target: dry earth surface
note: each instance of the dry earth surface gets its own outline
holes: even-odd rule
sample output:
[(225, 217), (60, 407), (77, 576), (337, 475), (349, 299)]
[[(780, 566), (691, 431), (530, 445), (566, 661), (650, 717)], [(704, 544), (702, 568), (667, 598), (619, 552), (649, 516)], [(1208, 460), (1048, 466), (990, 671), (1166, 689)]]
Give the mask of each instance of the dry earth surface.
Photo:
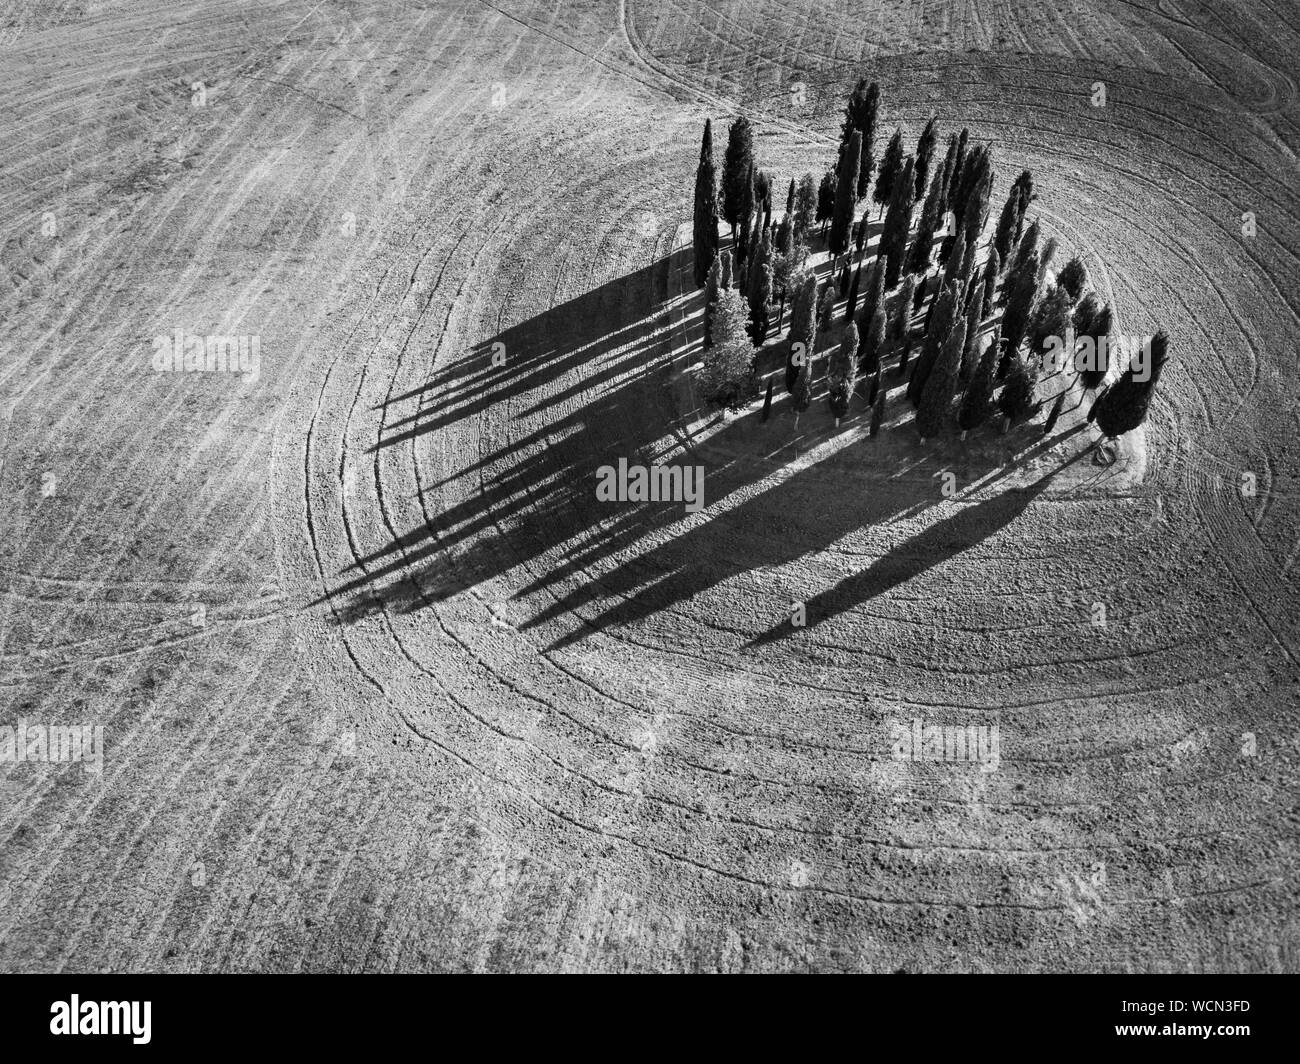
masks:
[[(584, 0), (564, 3), (110, 0), (0, 5), (0, 493), (0, 720), (104, 726), (103, 773), (68, 764), (0, 764), (0, 969), (12, 971), (769, 970), (1297, 970), (1298, 690), (1300, 163), (1300, 14), (1284, 0), (907, 0)], [(1021, 167), (1034, 169), (1044, 230), (1081, 255), (1125, 333), (1170, 332), (1173, 357), (1147, 427), (1108, 468), (1085, 455), (1091, 428), (1041, 441), (1041, 427), (921, 445), (897, 391), (881, 436), (868, 439), (860, 404), (837, 433), (821, 400), (795, 424), (786, 403), (720, 420), (693, 409), (689, 366), (698, 352), (700, 295), (689, 282), (691, 186), (703, 118), (752, 117), (760, 163), (785, 181), (832, 158), (844, 96), (862, 74), (881, 82), (883, 120), (913, 143), (928, 114), (995, 145), (994, 211)], [(597, 503), (594, 470), (620, 457), (704, 465), (706, 509)], [(890, 724), (998, 724), (999, 769), (893, 761)], [(176, 331), (260, 336), (258, 378), (153, 371), (151, 338)], [(808, 626), (789, 624), (791, 602), (807, 603)]]

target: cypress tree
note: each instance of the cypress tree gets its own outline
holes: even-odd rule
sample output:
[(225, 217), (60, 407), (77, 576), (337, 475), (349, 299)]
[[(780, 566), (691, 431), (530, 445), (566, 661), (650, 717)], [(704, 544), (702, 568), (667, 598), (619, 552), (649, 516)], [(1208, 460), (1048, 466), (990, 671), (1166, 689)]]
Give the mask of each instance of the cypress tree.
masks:
[(854, 130), (846, 149), (841, 152), (836, 181), (835, 198), (829, 244), (829, 249), (835, 257), (848, 251), (856, 201), (856, 192), (861, 154), (861, 131)]
[(1058, 286), (1053, 286), (1044, 293), (1034, 310), (1027, 331), (1030, 355), (1041, 364), (1047, 352), (1050, 337), (1059, 337), (1062, 344), (1067, 342), (1067, 333), (1071, 326), (1071, 302), (1067, 293)]
[(700, 376), (701, 392), (709, 404), (738, 410), (752, 390), (752, 348), (744, 334), (746, 311), (746, 304), (740, 293), (734, 290), (720, 292), (714, 327), (715, 343), (705, 354)]
[(915, 181), (914, 199), (920, 199), (925, 192), (930, 175), (930, 169), (937, 142), (936, 117), (931, 116), (919, 138), (916, 152)]
[(850, 397), (856, 384), (858, 332), (855, 324), (850, 321), (843, 331), (841, 343), (828, 359), (827, 370), (828, 403), (837, 425), (839, 421), (848, 411)]
[(910, 273), (917, 274), (926, 274), (930, 269), (933, 239), (940, 220), (940, 212), (943, 193), (941, 173), (935, 173), (926, 196), (918, 223), (916, 235), (911, 246), (907, 266)]
[(1039, 266), (1036, 278), (1037, 285), (1041, 288), (1044, 282), (1050, 264), (1058, 247), (1057, 238), (1053, 237), (1048, 239), (1039, 255)]
[(947, 285), (963, 275), (967, 244), (963, 239), (956, 239), (954, 243), (953, 252), (949, 257), (943, 273), (943, 284)]
[(948, 193), (956, 163), (959, 139), (956, 133), (950, 135), (943, 166), (939, 172), (940, 180), (939, 198), (937, 205), (937, 218), (941, 219), (947, 208)]
[(772, 299), (773, 275), (770, 230), (764, 230), (759, 240), (754, 257), (748, 268), (749, 285), (748, 294), (750, 334), (756, 347), (766, 339), (770, 326), (770, 306)]
[(959, 382), (961, 386), (966, 387), (972, 378), (978, 362), (978, 337), (982, 304), (982, 296), (977, 292), (970, 300), (967, 309), (965, 323), (966, 343), (961, 356)]
[(872, 406), (872, 413), (869, 434), (872, 439), (876, 436), (881, 426), (884, 415), (886, 399), (886, 393), (884, 389), (880, 389)]
[(719, 287), (720, 291), (728, 289), (732, 287), (733, 280), (731, 256), (729, 250), (722, 250), (719, 256), (719, 260), (721, 268), (720, 272)]
[(1067, 293), (1072, 303), (1078, 302), (1088, 285), (1088, 276), (1086, 267), (1081, 258), (1076, 255), (1067, 262), (1058, 275), (1057, 282), (1058, 287)]
[[(739, 220), (740, 232), (738, 243), (733, 232), (734, 260), (735, 266), (740, 267), (748, 262), (753, 231), (753, 222), (755, 201), (754, 194), (754, 170), (751, 164), (745, 191), (742, 195)], [(739, 280), (738, 287), (742, 287), (745, 281)]]
[(792, 392), (792, 405), (795, 412), (795, 425), (797, 429), (800, 414), (809, 408), (811, 403), (813, 374), (814, 369), (811, 357), (798, 371)]
[(953, 205), (955, 196), (961, 184), (962, 174), (966, 161), (969, 132), (968, 128), (963, 128), (958, 138), (954, 159), (954, 164), (949, 174), (945, 189), (944, 209), (958, 214)]
[(719, 258), (715, 258), (711, 266), (707, 277), (704, 320), (704, 335), (703, 346), (705, 350), (712, 346), (712, 318), (720, 292), (721, 262)]
[(1103, 383), (1109, 371), (1112, 319), (1112, 312), (1108, 305), (1098, 305), (1095, 297), (1089, 297), (1093, 299), (1092, 310), (1081, 327), (1077, 311), (1075, 316), (1076, 328), (1076, 342), (1081, 344), (1086, 336), (1091, 342), (1085, 345), (1085, 350), (1090, 347), (1092, 357), (1080, 368), (1079, 377), (1081, 385), (1085, 390), (1094, 391)]
[(1168, 358), (1168, 335), (1162, 330), (1151, 339), (1149, 373), (1146, 380), (1137, 380), (1133, 363), (1128, 365), (1119, 379), (1098, 398), (1088, 414), (1089, 423), (1095, 420), (1104, 437), (1116, 438), (1140, 426), (1146, 418), (1151, 400), (1163, 368)]
[(835, 295), (832, 283), (829, 279), (823, 289), (819, 309), (818, 336), (818, 343), (820, 347), (826, 347), (833, 343), (834, 309)]
[(879, 104), (879, 87), (873, 81), (869, 86), (864, 78), (859, 80), (847, 103), (841, 130), (841, 150), (849, 144), (853, 131), (861, 132), (858, 183), (855, 192), (856, 199), (860, 200), (866, 197), (874, 164), (874, 146)]
[(1012, 185), (995, 233), (994, 244), (998, 251), (1000, 261), (1006, 263), (1014, 246), (1021, 241), (1024, 217), (1030, 204), (1037, 198), (1033, 190), (1033, 179), (1031, 170), (1024, 170)]
[(914, 186), (914, 163), (910, 155), (904, 162), (902, 171), (896, 182), (878, 252), (878, 259), (883, 256), (885, 261), (884, 288), (891, 291), (899, 282), (911, 226)]
[(917, 284), (917, 278), (913, 275), (909, 275), (905, 280), (903, 289), (896, 306), (890, 329), (890, 340), (895, 343), (901, 342), (907, 334), (911, 315), (911, 308)]
[(878, 367), (871, 380), (867, 402), (868, 406), (874, 405), (880, 392), (882, 373), (882, 368)]
[(1037, 295), (1037, 252), (1032, 252), (1015, 279), (1015, 285), (1008, 298), (1002, 322), (1002, 334), (1006, 349), (1003, 362), (999, 368), (999, 377), (1006, 373), (1011, 358), (1016, 355), (1025, 335)]
[(903, 165), (903, 156), (901, 136), (901, 130), (896, 130), (887, 147), (881, 163), (872, 198), (880, 206), (882, 214), (886, 204), (891, 202), (895, 183), (901, 174)]
[(866, 280), (862, 309), (858, 319), (860, 335), (869, 332), (871, 321), (878, 307), (884, 302), (884, 285), (883, 266), (878, 256), (870, 268)]
[(965, 321), (958, 320), (943, 345), (940, 354), (927, 378), (916, 417), (918, 431), (923, 439), (941, 434), (947, 423), (954, 399), (961, 356), (965, 345)]
[(785, 375), (785, 385), (788, 392), (793, 393), (798, 372), (801, 366), (811, 363), (816, 335), (816, 280), (810, 272), (801, 278), (794, 292)]
[(1034, 392), (1036, 381), (1036, 368), (1016, 354), (1012, 352), (1006, 381), (998, 400), (999, 409), (1012, 425), (1030, 417), (1035, 409)]
[(1000, 256), (995, 246), (989, 252), (984, 274), (985, 284), (983, 292), (981, 318), (987, 318), (992, 312), (997, 280), (1000, 270)]
[(886, 328), (884, 310), (882, 306), (876, 310), (873, 316), (864, 342), (861, 347), (859, 357), (859, 372), (864, 378), (874, 375), (880, 368), (884, 354), (886, 338)]
[(815, 179), (811, 173), (806, 173), (800, 178), (796, 193), (793, 226), (794, 239), (807, 243), (815, 218), (818, 202), (818, 191)]
[(724, 161), (722, 184), (722, 213), (731, 228), (731, 238), (734, 245), (737, 227), (752, 210), (752, 181), (751, 172), (754, 162), (752, 128), (747, 118), (740, 116), (730, 126)]
[(833, 170), (829, 170), (823, 175), (817, 196), (816, 220), (821, 223), (824, 232), (827, 223), (833, 216), (834, 212), (836, 191), (836, 178)]
[(761, 422), (766, 423), (770, 417), (773, 395), (774, 377), (769, 377), (767, 384), (766, 393), (761, 416)]
[(710, 268), (716, 258), (718, 246), (716, 176), (713, 154), (711, 119), (706, 119), (696, 177), (693, 228), (694, 272), (696, 285), (700, 286), (707, 281)]
[(907, 391), (907, 399), (915, 406), (919, 405), (927, 380), (956, 319), (957, 294), (955, 288), (950, 286), (943, 289), (936, 303), (921, 352), (913, 368)]
[(990, 344), (981, 357), (973, 377), (963, 397), (958, 414), (958, 424), (964, 439), (967, 432), (977, 427), (986, 420), (990, 411), (995, 382), (994, 378), (1000, 342), (999, 330), (995, 327)]
[(867, 217), (865, 215), (855, 228), (855, 251), (860, 263), (863, 256), (869, 225)]
[(1020, 271), (1031, 253), (1037, 253), (1040, 233), (1040, 224), (1036, 218), (1025, 233), (1019, 244), (1010, 268), (1016, 272)]

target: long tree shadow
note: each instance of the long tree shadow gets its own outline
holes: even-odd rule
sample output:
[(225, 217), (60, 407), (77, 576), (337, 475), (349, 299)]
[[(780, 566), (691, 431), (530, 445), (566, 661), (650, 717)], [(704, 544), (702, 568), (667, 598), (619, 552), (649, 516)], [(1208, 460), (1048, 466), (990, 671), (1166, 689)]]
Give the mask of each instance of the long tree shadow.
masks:
[[(864, 435), (782, 478), (772, 454), (790, 441), (790, 421), (781, 402), (775, 419), (760, 428), (757, 407), (715, 429), (699, 452), (689, 436), (678, 366), (698, 351), (702, 293), (686, 283), (681, 296), (674, 296), (673, 273), (689, 271), (689, 247), (483, 340), (463, 359), (395, 402), (416, 401), (420, 408), (390, 426), (378, 448), (414, 441), (472, 417), (492, 418), (494, 428), (526, 427), (497, 450), (455, 468), (449, 477), (420, 487), (429, 519), (354, 563), (316, 604), (345, 599), (332, 615), (335, 623), (350, 623), (378, 611), (416, 611), (525, 565), (535, 576), (515, 597), (543, 591), (559, 597), (525, 624), (530, 628), (596, 608), (600, 614), (553, 646), (579, 641), (593, 629), (630, 623), (688, 599), (741, 571), (781, 565), (829, 546), (856, 528), (901, 519), (942, 500), (934, 476), (942, 462), (918, 443), (884, 448)], [(685, 515), (682, 504), (603, 503), (595, 499), (595, 471), (622, 458), (642, 464), (704, 464), (706, 509), (701, 515)], [(806, 443), (836, 440), (821, 396), (804, 418)], [(966, 474), (980, 477), (999, 463), (982, 456)], [(602, 574), (562, 592), (559, 586), (587, 572)], [(910, 410), (888, 433), (912, 433)], [(903, 410), (901, 393), (894, 395), (891, 418)], [(504, 350), (504, 365), (492, 365), (492, 352)], [(773, 337), (766, 351), (782, 351), (783, 341)], [(562, 416), (541, 417), (548, 407)]]
[[(1005, 489), (975, 504), (961, 504), (955, 513), (935, 523), (916, 536), (895, 548), (870, 566), (805, 601), (805, 631), (872, 600), (971, 549), (1009, 525), (1026, 510), (1060, 471), (1081, 457), (1081, 451), (1026, 487)], [(747, 645), (758, 648), (787, 637), (798, 631), (788, 621), (774, 626)], [(1043, 449), (1058, 444), (1062, 437), (1056, 437), (1039, 446)], [(988, 480), (980, 487), (983, 492), (1003, 476)]]

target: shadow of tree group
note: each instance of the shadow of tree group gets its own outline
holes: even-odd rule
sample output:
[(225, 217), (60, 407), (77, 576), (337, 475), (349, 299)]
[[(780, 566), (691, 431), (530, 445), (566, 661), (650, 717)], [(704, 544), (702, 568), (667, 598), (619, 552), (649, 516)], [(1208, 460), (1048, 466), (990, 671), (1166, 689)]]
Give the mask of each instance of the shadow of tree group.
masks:
[[(334, 612), (334, 623), (350, 623), (379, 610), (416, 611), (524, 565), (533, 577), (514, 597), (546, 591), (553, 600), (525, 621), (525, 629), (577, 618), (580, 625), (550, 643), (553, 648), (579, 641), (592, 631), (631, 623), (675, 606), (745, 570), (776, 568), (828, 547), (857, 528), (899, 520), (943, 500), (932, 477), (939, 464), (913, 435), (905, 462), (860, 431), (864, 410), (858, 407), (856, 436), (823, 462), (804, 462), (789, 476), (773, 477), (773, 453), (791, 444), (789, 406), (782, 401), (767, 424), (759, 425), (760, 403), (715, 427), (702, 451), (691, 440), (687, 425), (699, 412), (679, 409), (678, 368), (699, 355), (703, 293), (689, 286), (690, 247), (481, 340), (470, 357), (433, 375), (425, 385), (393, 400), (416, 408), (387, 426), (378, 448), (408, 445), (472, 418), (493, 419), (493, 428), (526, 426), (519, 437), (483, 430), (480, 439), (506, 439), (501, 447), (459, 467), (444, 481), (420, 486), (430, 520), (359, 560), (320, 601), (346, 599)], [(1007, 491), (960, 510), (817, 598), (815, 614), (820, 620), (842, 613), (960, 553), (1011, 522), (1045, 486), (1050, 474), (1027, 491)], [(705, 510), (687, 522), (682, 503), (605, 503), (595, 498), (596, 470), (621, 458), (647, 465), (658, 461), (705, 466)], [(803, 416), (805, 441), (827, 440), (836, 436), (821, 398)], [(981, 450), (965, 455), (967, 482), (992, 472), (998, 465)], [(892, 418), (904, 402), (900, 379), (887, 366)], [(771, 339), (759, 365), (782, 364), (783, 339)], [(457, 501), (440, 509), (442, 489), (464, 479)], [(904, 423), (883, 431), (911, 433), (910, 410)], [(756, 644), (779, 638), (778, 627), (756, 638)], [(674, 295), (674, 277), (687, 277), (682, 295)], [(493, 352), (505, 353), (504, 365), (493, 365)], [(886, 452), (898, 468), (881, 467)]]

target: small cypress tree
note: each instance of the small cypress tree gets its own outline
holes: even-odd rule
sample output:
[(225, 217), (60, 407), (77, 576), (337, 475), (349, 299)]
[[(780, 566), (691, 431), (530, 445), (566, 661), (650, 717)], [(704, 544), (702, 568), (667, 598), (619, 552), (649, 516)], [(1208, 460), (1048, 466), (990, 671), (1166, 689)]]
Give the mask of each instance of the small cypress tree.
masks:
[(771, 323), (770, 306), (772, 300), (773, 278), (772, 251), (769, 229), (763, 231), (753, 260), (748, 269), (749, 281), (748, 301), (750, 310), (750, 335), (756, 347), (767, 338)]
[(930, 175), (930, 169), (937, 142), (936, 118), (931, 116), (919, 138), (916, 152), (915, 181), (914, 199), (920, 199), (925, 192)]
[(1064, 344), (1071, 325), (1071, 301), (1067, 293), (1058, 286), (1052, 286), (1044, 294), (1035, 307), (1027, 330), (1030, 355), (1040, 364), (1047, 353), (1051, 338), (1056, 337)]
[(875, 373), (871, 379), (867, 401), (868, 406), (874, 406), (880, 391), (882, 376), (882, 368), (878, 367)]
[(722, 213), (731, 228), (731, 237), (734, 245), (737, 227), (752, 211), (752, 171), (754, 160), (752, 128), (747, 118), (740, 116), (730, 126), (724, 161), (722, 184)]
[(712, 318), (720, 292), (721, 262), (719, 258), (715, 258), (710, 268), (706, 282), (706, 290), (704, 320), (704, 335), (703, 346), (705, 350), (712, 346)]
[(812, 173), (805, 173), (800, 179), (797, 187), (793, 217), (793, 229), (794, 239), (807, 243), (816, 215), (818, 203), (818, 188)]
[(1022, 238), (1023, 223), (1028, 207), (1036, 197), (1033, 188), (1032, 171), (1024, 170), (1012, 185), (995, 233), (994, 245), (998, 251), (1000, 261), (1006, 264), (1009, 255)]
[(1083, 331), (1076, 328), (1076, 341), (1082, 344), (1086, 336), (1090, 342), (1084, 345), (1085, 352), (1090, 349), (1092, 357), (1084, 360), (1085, 364), (1080, 368), (1079, 377), (1081, 385), (1085, 390), (1094, 391), (1102, 384), (1109, 372), (1111, 343), (1112, 313), (1109, 305), (1099, 305), (1089, 318)]
[(828, 403), (838, 426), (839, 421), (848, 411), (850, 397), (856, 384), (858, 332), (855, 324), (850, 321), (844, 329), (840, 345), (828, 358), (827, 371)]
[(1000, 344), (999, 330), (995, 328), (990, 344), (984, 351), (971, 381), (964, 394), (958, 413), (958, 424), (964, 439), (967, 432), (976, 428), (988, 418), (995, 384), (994, 379)]
[(864, 215), (855, 228), (855, 251), (860, 262), (862, 258), (868, 233), (869, 225), (867, 217)]
[(818, 330), (818, 342), (820, 347), (828, 347), (833, 341), (835, 292), (832, 284), (829, 279), (823, 289), (819, 307)]
[(940, 180), (940, 195), (937, 206), (937, 217), (941, 218), (947, 209), (948, 194), (950, 185), (956, 164), (959, 139), (958, 134), (950, 134), (943, 166), (939, 172)]
[(805, 273), (794, 288), (794, 292), (785, 375), (785, 385), (788, 392), (793, 393), (798, 372), (801, 367), (810, 363), (813, 354), (816, 337), (816, 279), (811, 273)]
[(770, 417), (773, 397), (774, 377), (769, 377), (767, 383), (766, 393), (761, 416), (761, 422), (766, 423)]
[(715, 344), (706, 352), (700, 377), (701, 392), (709, 404), (737, 410), (746, 400), (751, 390), (753, 350), (744, 333), (746, 305), (740, 293), (734, 290), (727, 290), (720, 293), (714, 326)]
[(1076, 255), (1067, 262), (1058, 275), (1057, 280), (1057, 286), (1062, 290), (1067, 293), (1072, 303), (1078, 302), (1087, 287), (1089, 278), (1086, 267), (1081, 258)]
[(693, 228), (694, 273), (696, 286), (700, 286), (707, 281), (709, 271), (716, 257), (718, 248), (716, 173), (714, 164), (711, 119), (706, 119), (696, 177)]
[(835, 257), (848, 251), (856, 201), (856, 192), (861, 154), (861, 131), (854, 130), (846, 148), (841, 152), (836, 179), (835, 196), (829, 242), (829, 249)]
[(928, 277), (922, 277), (917, 284), (913, 298), (912, 309), (912, 313), (916, 314), (919, 310), (925, 298), (928, 286)]
[(880, 206), (882, 214), (885, 207), (891, 200), (895, 183), (901, 174), (903, 165), (903, 156), (901, 130), (896, 130), (887, 147), (882, 159), (872, 199)]
[(904, 287), (896, 305), (889, 332), (891, 342), (897, 343), (902, 341), (908, 332), (911, 314), (911, 306), (914, 299), (917, 280), (915, 276), (909, 274), (904, 282)]
[(873, 438), (877, 435), (883, 421), (886, 401), (886, 393), (884, 389), (880, 389), (872, 406), (872, 413), (869, 432), (870, 437)]
[(811, 357), (806, 364), (799, 368), (792, 392), (792, 405), (795, 412), (795, 425), (797, 430), (799, 416), (811, 405), (814, 366)]
[(1145, 421), (1153, 395), (1163, 368), (1168, 359), (1168, 335), (1162, 330), (1151, 339), (1150, 360), (1144, 380), (1138, 380), (1134, 365), (1130, 363), (1118, 380), (1100, 396), (1088, 414), (1088, 422), (1095, 421), (1104, 437), (1116, 438), (1138, 427)]
[(953, 252), (947, 260), (943, 275), (943, 284), (947, 285), (963, 275), (966, 255), (966, 244), (964, 240), (958, 239), (954, 242)]
[(733, 284), (732, 259), (729, 250), (722, 250), (719, 256), (719, 261), (721, 266), (719, 284), (719, 290), (725, 290), (731, 288)]

